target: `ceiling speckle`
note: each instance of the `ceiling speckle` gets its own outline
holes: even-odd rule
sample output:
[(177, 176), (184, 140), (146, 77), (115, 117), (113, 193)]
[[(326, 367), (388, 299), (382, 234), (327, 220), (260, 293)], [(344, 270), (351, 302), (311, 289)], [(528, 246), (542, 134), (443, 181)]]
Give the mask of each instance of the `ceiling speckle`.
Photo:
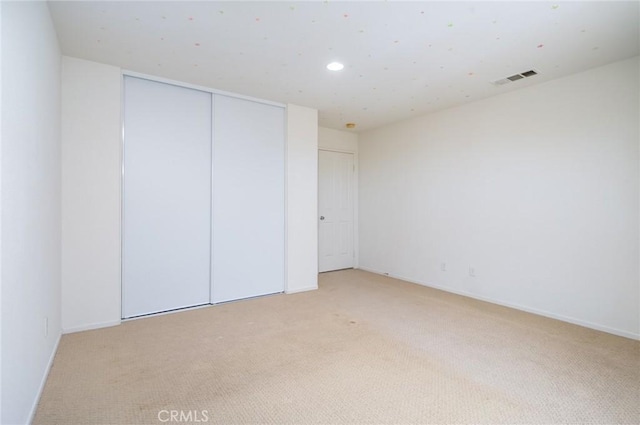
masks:
[[(117, 66), (124, 69), (254, 97), (317, 108), (321, 126), (344, 130), (345, 122), (357, 122), (359, 132), (399, 120), (529, 86), (640, 54), (640, 3), (636, 1), (508, 2), (393, 2), (177, 1), (54, 1), (48, 3), (63, 54)], [(537, 78), (497, 87), (489, 82), (527, 69), (539, 70)], [(348, 64), (343, 72), (336, 74), (325, 69), (326, 64), (336, 60)]]

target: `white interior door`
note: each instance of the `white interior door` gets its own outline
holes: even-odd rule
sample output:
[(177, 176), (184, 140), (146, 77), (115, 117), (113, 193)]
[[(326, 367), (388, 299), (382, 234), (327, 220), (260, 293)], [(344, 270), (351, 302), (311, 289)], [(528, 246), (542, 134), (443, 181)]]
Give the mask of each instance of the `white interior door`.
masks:
[(123, 222), (123, 295), (122, 313), (124, 318), (210, 303), (211, 147), (211, 93), (127, 76), (124, 81), (124, 153)]
[(319, 271), (323, 272), (354, 267), (354, 199), (353, 195), (354, 175), (355, 171), (353, 154), (320, 150), (319, 155)]
[(216, 94), (214, 98), (213, 179), (213, 201), (212, 302), (221, 302), (280, 292), (284, 291), (284, 108)]

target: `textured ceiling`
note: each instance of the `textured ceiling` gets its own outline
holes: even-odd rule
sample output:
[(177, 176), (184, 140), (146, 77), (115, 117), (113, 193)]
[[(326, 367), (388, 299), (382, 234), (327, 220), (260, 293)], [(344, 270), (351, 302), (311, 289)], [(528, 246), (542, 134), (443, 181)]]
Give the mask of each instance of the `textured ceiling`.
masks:
[[(355, 122), (359, 131), (546, 81), (639, 54), (639, 2), (320, 2), (211, 2), (207, 1), (155, 2), (52, 1), (50, 8), (64, 54), (118, 66), (125, 69), (279, 102), (297, 104), (318, 109), (322, 126), (344, 130), (346, 122)], [(539, 75), (500, 86), (490, 82), (531, 69), (538, 71)], [(324, 66), (334, 60), (344, 62), (345, 70), (338, 72), (328, 71)]]

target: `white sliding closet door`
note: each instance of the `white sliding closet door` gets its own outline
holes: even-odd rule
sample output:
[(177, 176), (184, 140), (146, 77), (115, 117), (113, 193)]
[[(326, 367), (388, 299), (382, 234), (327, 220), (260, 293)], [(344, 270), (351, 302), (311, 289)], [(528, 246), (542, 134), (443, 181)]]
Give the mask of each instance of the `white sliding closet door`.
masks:
[(124, 318), (210, 303), (211, 167), (211, 143), (212, 97), (210, 93), (128, 76), (124, 79), (124, 154), (123, 221), (123, 298), (122, 313)]
[(280, 292), (284, 289), (284, 108), (221, 95), (214, 96), (213, 177), (213, 215), (212, 286), (213, 302), (220, 302)]

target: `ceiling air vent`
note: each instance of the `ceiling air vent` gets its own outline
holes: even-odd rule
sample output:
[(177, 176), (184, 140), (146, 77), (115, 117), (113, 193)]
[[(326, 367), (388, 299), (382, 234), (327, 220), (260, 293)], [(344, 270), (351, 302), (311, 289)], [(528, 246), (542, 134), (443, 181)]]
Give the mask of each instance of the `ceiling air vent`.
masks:
[(497, 79), (499, 80), (492, 81), (492, 84), (498, 86), (506, 84), (529, 77), (534, 76), (538, 74), (538, 72), (534, 70), (530, 70), (528, 71), (527, 71), (512, 75), (505, 78)]

